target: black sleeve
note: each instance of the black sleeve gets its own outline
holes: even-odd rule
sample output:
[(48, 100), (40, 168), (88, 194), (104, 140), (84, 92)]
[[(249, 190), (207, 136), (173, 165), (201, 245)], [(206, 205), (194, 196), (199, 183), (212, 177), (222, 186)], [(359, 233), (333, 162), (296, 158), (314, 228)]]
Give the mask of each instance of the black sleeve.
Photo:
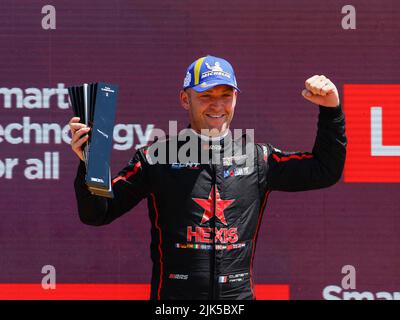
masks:
[(344, 167), (346, 152), (347, 139), (345, 133), (345, 118), (340, 104), (337, 108), (332, 108), (320, 106), (317, 135), (312, 153), (290, 152), (283, 152), (270, 145), (266, 145), (267, 157), (267, 174), (266, 181), (268, 190), (293, 191), (301, 191), (322, 188), (330, 186), (336, 183), (340, 178)]
[(86, 224), (98, 226), (108, 224), (137, 205), (142, 199), (147, 197), (150, 193), (149, 179), (147, 179), (146, 161), (143, 155), (139, 149), (127, 165), (112, 181), (112, 186), (114, 195), (113, 199), (93, 195), (88, 189), (85, 182), (85, 177), (86, 171), (84, 162), (80, 161), (74, 185), (78, 208), (79, 216), (82, 222)]

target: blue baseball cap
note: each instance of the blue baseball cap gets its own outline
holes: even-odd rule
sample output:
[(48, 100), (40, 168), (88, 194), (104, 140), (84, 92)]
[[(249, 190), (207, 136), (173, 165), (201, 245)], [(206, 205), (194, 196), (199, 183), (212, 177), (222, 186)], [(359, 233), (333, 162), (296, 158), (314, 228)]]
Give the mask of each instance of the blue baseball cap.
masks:
[(183, 84), (183, 89), (191, 88), (198, 92), (202, 92), (219, 85), (227, 85), (232, 87), (239, 91), (233, 69), (232, 65), (224, 59), (218, 57), (207, 55), (196, 60), (187, 69)]

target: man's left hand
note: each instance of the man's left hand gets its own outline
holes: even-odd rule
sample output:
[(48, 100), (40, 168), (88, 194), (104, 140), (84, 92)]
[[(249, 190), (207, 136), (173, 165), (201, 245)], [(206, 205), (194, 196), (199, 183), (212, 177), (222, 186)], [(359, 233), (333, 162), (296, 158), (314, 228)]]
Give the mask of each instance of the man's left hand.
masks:
[(305, 81), (305, 89), (303, 89), (302, 94), (304, 98), (315, 104), (327, 107), (337, 107), (340, 101), (338, 92), (336, 87), (328, 78), (323, 75), (314, 75)]

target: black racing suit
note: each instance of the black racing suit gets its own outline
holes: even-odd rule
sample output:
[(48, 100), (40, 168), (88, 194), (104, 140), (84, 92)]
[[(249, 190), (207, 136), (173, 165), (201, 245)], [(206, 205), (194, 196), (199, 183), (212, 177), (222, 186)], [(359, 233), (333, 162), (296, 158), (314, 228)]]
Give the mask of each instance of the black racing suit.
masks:
[[(220, 147), (210, 147), (211, 143), (195, 135), (200, 149), (208, 151), (209, 163), (184, 162), (168, 164), (154, 163), (148, 152), (154, 144), (138, 149), (128, 164), (113, 180), (114, 199), (109, 199), (92, 195), (85, 186), (85, 165), (81, 161), (75, 182), (75, 188), (80, 219), (83, 223), (98, 226), (107, 224), (130, 210), (143, 199), (147, 197), (151, 229), (151, 256), (153, 264), (150, 299), (255, 299), (252, 268), (258, 232), (269, 193), (274, 190), (287, 191), (301, 191), (329, 187), (340, 179), (345, 161), (346, 143), (344, 116), (341, 108), (320, 107), (317, 135), (312, 153), (283, 152), (268, 144), (256, 144), (246, 137), (239, 139), (224, 138), (220, 140)], [(234, 152), (228, 157), (222, 152), (234, 146), (239, 150), (248, 145), (253, 145), (252, 153), (241, 156)], [(170, 138), (157, 141), (159, 145), (170, 147)], [(223, 156), (222, 162), (215, 164), (212, 159), (219, 154)], [(177, 149), (183, 148), (184, 142), (177, 142)], [(252, 163), (244, 162), (253, 156)]]

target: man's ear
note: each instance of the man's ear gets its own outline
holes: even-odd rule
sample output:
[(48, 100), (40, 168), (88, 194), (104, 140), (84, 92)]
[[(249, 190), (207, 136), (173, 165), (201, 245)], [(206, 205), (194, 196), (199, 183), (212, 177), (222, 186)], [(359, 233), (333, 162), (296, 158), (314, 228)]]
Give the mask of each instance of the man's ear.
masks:
[(190, 106), (190, 99), (189, 94), (190, 94), (189, 90), (186, 91), (182, 90), (180, 92), (180, 99), (182, 107), (186, 110), (189, 110)]

